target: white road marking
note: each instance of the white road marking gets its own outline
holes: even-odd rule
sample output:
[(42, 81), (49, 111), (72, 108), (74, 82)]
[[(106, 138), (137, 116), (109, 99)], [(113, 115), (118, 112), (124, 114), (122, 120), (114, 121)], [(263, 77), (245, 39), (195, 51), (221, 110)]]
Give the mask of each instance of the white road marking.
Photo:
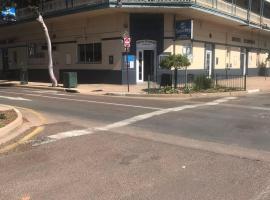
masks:
[(20, 94), (30, 96), (39, 97), (55, 99), (65, 100), (69, 101), (82, 102), (93, 103), (98, 104), (111, 105), (127, 107), (140, 108), (154, 110), (159, 110), (163, 108), (155, 107), (143, 106), (127, 104), (114, 103), (98, 101), (90, 100), (75, 99), (71, 98), (59, 97), (54, 96), (50, 96), (35, 94), (29, 94), (13, 92), (4, 91), (0, 91), (0, 93), (16, 94)]
[(93, 130), (91, 129), (87, 129), (83, 130), (74, 130), (66, 132), (63, 132), (53, 135), (47, 137), (54, 140), (58, 140), (71, 137), (75, 137), (79, 136), (86, 135), (93, 133)]
[(258, 89), (254, 89), (246, 91), (250, 94), (253, 93), (261, 92), (260, 91), (259, 89)]
[(234, 104), (220, 104), (220, 106), (229, 107), (236, 108), (240, 108), (253, 110), (257, 110), (270, 111), (270, 108), (265, 107), (253, 106), (236, 105)]
[(14, 97), (4, 96), (0, 96), (0, 98), (9, 99), (9, 100), (22, 101), (31, 101), (33, 100), (23, 98), (21, 97)]
[(214, 105), (225, 102), (230, 100), (227, 98), (223, 98), (219, 100), (221, 101), (216, 100), (212, 102), (204, 103), (193, 105), (186, 105), (178, 107), (170, 108), (166, 109), (162, 109), (152, 112), (135, 116), (124, 120), (100, 127), (79, 130), (75, 130), (64, 132), (59, 133), (54, 135), (48, 136), (51, 140), (44, 142), (47, 143), (54, 142), (58, 140), (67, 138), (80, 136), (92, 134), (99, 131), (108, 131), (112, 129), (118, 128), (130, 125), (135, 123), (141, 121), (157, 116), (165, 114), (172, 112), (176, 112), (181, 111), (186, 109), (190, 109), (204, 106), (213, 105), (210, 103), (214, 103)]
[(25, 92), (37, 93), (42, 94), (48, 94), (62, 96), (71, 96), (71, 95), (64, 93), (58, 92), (60, 91), (48, 90), (22, 90)]

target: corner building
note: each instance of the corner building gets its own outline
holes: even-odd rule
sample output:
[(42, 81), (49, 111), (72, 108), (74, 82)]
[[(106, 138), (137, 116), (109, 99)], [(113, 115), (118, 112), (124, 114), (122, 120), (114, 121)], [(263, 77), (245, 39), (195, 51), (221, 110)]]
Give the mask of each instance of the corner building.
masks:
[[(53, 57), (56, 76), (61, 82), (63, 72), (70, 71), (77, 72), (79, 83), (102, 83), (123, 84), (127, 82), (125, 59), (125, 51), (122, 41), (123, 34), (128, 33), (131, 38), (131, 46), (128, 58), (130, 83), (137, 84), (147, 81), (149, 76), (152, 81), (160, 81), (161, 74), (171, 72), (160, 68), (159, 63), (166, 56), (170, 54), (186, 54), (191, 61), (191, 65), (188, 69), (188, 74), (206, 74), (210, 76), (218, 73), (224, 75), (226, 71), (231, 74), (254, 76), (258, 75), (258, 66), (263, 62), (270, 66), (266, 61), (270, 48), (270, 2), (266, 0), (226, 0), (121, 0), (74, 0), (67, 3), (63, 0), (44, 1), (40, 7), (49, 30), (52, 41)], [(22, 4), (18, 3), (16, 23), (1, 23), (0, 28), (0, 77), (18, 81), (20, 69), (27, 68), (29, 75), (29, 81), (50, 81), (47, 69), (47, 47), (43, 31), (30, 10)]]

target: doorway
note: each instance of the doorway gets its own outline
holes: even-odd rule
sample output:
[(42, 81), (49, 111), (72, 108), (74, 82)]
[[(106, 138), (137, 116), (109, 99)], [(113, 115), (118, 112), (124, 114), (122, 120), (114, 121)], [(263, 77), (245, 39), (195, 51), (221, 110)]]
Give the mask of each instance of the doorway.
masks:
[(154, 79), (154, 50), (144, 50), (144, 81), (148, 81), (148, 79), (151, 81), (155, 80)]
[(141, 41), (137, 41), (136, 46), (137, 50), (136, 59), (136, 82), (138, 83), (148, 81), (148, 77), (150, 80), (151, 81), (155, 81), (156, 79), (156, 43), (155, 41), (147, 40), (143, 40)]

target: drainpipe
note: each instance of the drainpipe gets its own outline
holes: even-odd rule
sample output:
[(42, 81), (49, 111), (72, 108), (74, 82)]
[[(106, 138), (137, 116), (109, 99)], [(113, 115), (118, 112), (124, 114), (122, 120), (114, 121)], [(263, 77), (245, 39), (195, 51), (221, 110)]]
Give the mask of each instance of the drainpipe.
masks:
[(176, 52), (175, 48), (176, 49), (175, 45), (176, 37), (176, 33), (175, 29), (176, 25), (176, 16), (174, 13), (173, 24), (174, 35), (173, 42), (173, 55), (175, 55), (175, 50)]
[(250, 25), (250, 14), (252, 7), (252, 0), (249, 0), (248, 10), (247, 17), (248, 25)]
[(264, 11), (264, 0), (261, 0), (260, 7), (260, 27), (262, 28), (263, 19)]
[[(174, 28), (173, 26), (174, 33), (173, 46), (173, 55), (177, 54), (176, 53), (176, 47), (175, 43), (176, 39), (176, 15), (174, 14), (173, 24)], [(176, 90), (177, 84), (177, 70), (175, 67), (174, 72), (174, 87)]]

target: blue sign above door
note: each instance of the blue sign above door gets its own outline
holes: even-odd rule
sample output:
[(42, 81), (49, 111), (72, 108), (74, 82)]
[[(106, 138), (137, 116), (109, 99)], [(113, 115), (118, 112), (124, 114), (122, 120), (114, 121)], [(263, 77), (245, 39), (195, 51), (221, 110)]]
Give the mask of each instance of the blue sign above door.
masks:
[(176, 39), (185, 40), (193, 39), (193, 20), (184, 20), (180, 21), (176, 21), (175, 26), (175, 33)]

